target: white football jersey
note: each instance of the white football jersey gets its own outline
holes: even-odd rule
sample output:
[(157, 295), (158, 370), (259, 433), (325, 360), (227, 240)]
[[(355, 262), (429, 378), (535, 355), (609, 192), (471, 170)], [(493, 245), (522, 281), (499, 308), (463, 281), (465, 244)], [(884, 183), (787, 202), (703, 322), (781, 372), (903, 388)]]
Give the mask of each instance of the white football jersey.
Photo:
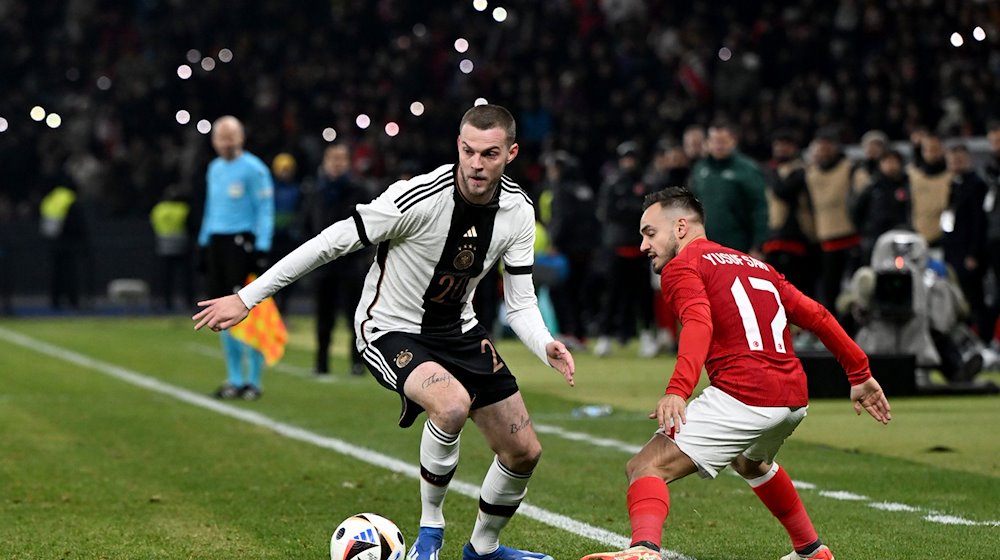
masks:
[(369, 204), (358, 205), (352, 218), (335, 223), (287, 256), (238, 293), (249, 308), (314, 268), (364, 246), (377, 245), (376, 256), (366, 278), (363, 294), (355, 315), (355, 326), (360, 350), (387, 331), (443, 335), (464, 333), (478, 324), (471, 301), (480, 280), (501, 257), (504, 261), (505, 303), (516, 334), (545, 362), (545, 346), (552, 338), (541, 319), (531, 280), (535, 234), (534, 206), (521, 188), (504, 175), (492, 201), (484, 206), (467, 203), (456, 186), (457, 165), (449, 164), (410, 179), (396, 182)]

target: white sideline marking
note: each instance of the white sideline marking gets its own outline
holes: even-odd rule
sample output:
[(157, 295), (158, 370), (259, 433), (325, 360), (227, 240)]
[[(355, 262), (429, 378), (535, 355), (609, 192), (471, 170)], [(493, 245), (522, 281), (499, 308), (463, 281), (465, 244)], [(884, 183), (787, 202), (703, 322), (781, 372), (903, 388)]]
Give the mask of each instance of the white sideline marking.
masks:
[(830, 491), (822, 490), (818, 492), (822, 496), (833, 499), (845, 501), (868, 501), (869, 497), (845, 491)]
[[(330, 450), (414, 479), (420, 480), (419, 468), (396, 458), (331, 437), (321, 435), (296, 426), (275, 420), (259, 413), (234, 406), (161, 381), (157, 379), (50, 344), (0, 327), (0, 339), (36, 352), (102, 373), (133, 385), (172, 397), (183, 402), (261, 427), (269, 429), (287, 438), (307, 443)], [(584, 537), (616, 549), (627, 548), (631, 542), (629, 538), (542, 508), (523, 502), (518, 510), (520, 514), (553, 527)], [(452, 480), (449, 490), (474, 499), (479, 499), (480, 486), (456, 480)], [(664, 558), (675, 560), (696, 560), (692, 557), (668, 550), (663, 553)]]
[[(904, 504), (887, 502), (870, 501), (872, 498), (847, 491), (837, 490), (822, 490), (817, 485), (810, 482), (793, 480), (793, 484), (797, 489), (812, 490), (817, 491), (819, 495), (832, 499), (850, 501), (865, 501), (868, 506), (885, 511), (921, 513), (926, 521), (950, 525), (987, 526), (1000, 527), (1000, 520), (976, 521)], [(573, 441), (588, 443), (597, 446), (626, 452), (632, 454), (638, 452), (641, 447), (618, 440), (607, 438), (594, 437), (584, 432), (577, 432), (565, 429), (561, 427), (544, 424), (533, 424), (535, 431), (539, 433), (549, 434)], [(727, 469), (725, 472), (738, 477), (736, 473)]]

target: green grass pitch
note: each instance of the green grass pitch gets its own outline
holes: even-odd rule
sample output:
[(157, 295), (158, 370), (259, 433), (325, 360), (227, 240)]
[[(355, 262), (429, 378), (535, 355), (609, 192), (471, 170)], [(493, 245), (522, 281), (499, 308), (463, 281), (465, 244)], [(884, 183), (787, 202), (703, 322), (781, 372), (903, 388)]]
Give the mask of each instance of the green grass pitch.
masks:
[[(204, 407), (202, 399), (224, 379), (217, 334), (193, 331), (187, 318), (9, 319), (0, 321), (0, 559), (326, 559), (330, 533), (345, 516), (371, 510), (396, 520), (408, 541), (414, 537), (419, 518), (418, 484), (409, 473), (417, 458), (419, 428), (397, 428), (398, 398), (368, 377), (347, 376), (343, 331), (335, 336), (334, 381), (320, 384), (308, 374), (312, 359), (312, 324), (293, 316), (290, 346), (281, 366), (265, 371), (263, 400), (251, 403), (225, 403), (223, 410)], [(893, 398), (894, 421), (887, 427), (855, 415), (846, 398), (813, 402), (808, 417), (777, 457), (795, 480), (805, 483), (800, 493), (822, 538), (840, 558), (996, 559), (1000, 544), (1000, 397)], [(645, 416), (663, 390), (673, 359), (639, 360), (631, 347), (602, 360), (577, 352), (577, 387), (570, 388), (515, 340), (505, 340), (497, 347), (517, 376), (545, 450), (526, 499), (540, 514), (519, 513), (503, 534), (506, 544), (550, 553), (558, 560), (569, 560), (610, 547), (566, 527), (589, 527), (624, 540), (628, 533), (623, 469), (630, 451), (646, 442), (654, 426)], [(783, 530), (739, 478), (724, 474), (713, 482), (691, 477), (671, 485), (671, 511), (663, 537), (666, 549), (699, 560), (776, 559), (790, 550)], [(459, 558), (475, 518), (477, 502), (456, 487), (444, 505), (449, 522), (442, 558)], [(455, 478), (467, 490), (478, 485), (492, 456), (471, 422), (463, 433), (462, 460)], [(611, 404), (615, 412), (600, 418), (577, 418), (570, 411), (584, 404)], [(346, 445), (361, 456), (320, 446), (308, 438)], [(393, 470), (378, 465), (384, 458), (404, 466)]]

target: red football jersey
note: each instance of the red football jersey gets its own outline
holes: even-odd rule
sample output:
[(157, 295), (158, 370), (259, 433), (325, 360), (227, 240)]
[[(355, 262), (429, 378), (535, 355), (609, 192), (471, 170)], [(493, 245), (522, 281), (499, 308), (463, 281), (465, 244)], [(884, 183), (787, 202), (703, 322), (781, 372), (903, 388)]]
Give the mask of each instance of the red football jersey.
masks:
[[(698, 239), (688, 245), (665, 266), (661, 274), (662, 292), (686, 329), (688, 323), (712, 335), (704, 353), (704, 341), (682, 336), (677, 366), (667, 391), (688, 399), (700, 374), (702, 362), (707, 369), (711, 384), (744, 403), (753, 406), (805, 406), (808, 401), (805, 373), (792, 347), (789, 322), (814, 331), (844, 366), (853, 385), (870, 377), (867, 357), (847, 335), (826, 309), (800, 292), (771, 266), (746, 254), (704, 239)], [(710, 322), (697, 316), (705, 310), (704, 303), (710, 308)]]

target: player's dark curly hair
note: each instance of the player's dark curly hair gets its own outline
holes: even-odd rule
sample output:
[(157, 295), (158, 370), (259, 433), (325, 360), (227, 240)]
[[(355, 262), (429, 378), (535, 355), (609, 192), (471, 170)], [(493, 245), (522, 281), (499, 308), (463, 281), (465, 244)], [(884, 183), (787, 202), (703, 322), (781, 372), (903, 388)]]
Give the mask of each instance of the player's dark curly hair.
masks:
[(695, 213), (698, 217), (698, 221), (704, 223), (704, 210), (701, 201), (689, 190), (685, 187), (673, 186), (650, 194), (645, 197), (643, 207), (644, 211), (653, 205), (659, 203), (665, 208), (680, 208)]
[(508, 110), (502, 106), (490, 104), (483, 104), (471, 108), (464, 114), (459, 127), (459, 133), (465, 124), (469, 124), (480, 130), (488, 130), (494, 128), (499, 128), (504, 129), (508, 146), (512, 145), (515, 141), (516, 135), (516, 126), (514, 118)]

